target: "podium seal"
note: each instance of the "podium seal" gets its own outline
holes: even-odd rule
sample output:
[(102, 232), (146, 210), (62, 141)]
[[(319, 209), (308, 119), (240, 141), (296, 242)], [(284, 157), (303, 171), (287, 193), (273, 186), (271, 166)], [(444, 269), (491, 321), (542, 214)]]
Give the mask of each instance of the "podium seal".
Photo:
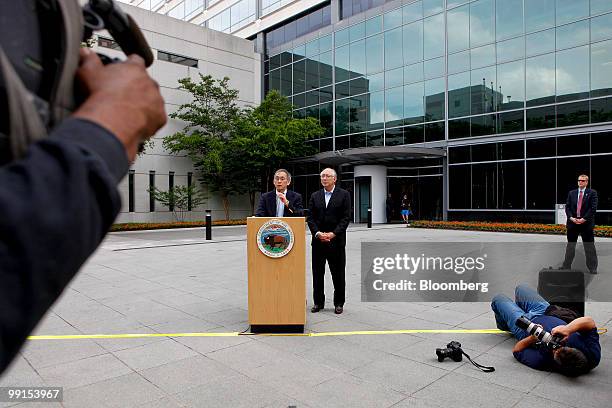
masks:
[(294, 242), (294, 234), (290, 226), (285, 222), (280, 219), (273, 219), (263, 224), (259, 229), (256, 237), (259, 250), (265, 255), (272, 258), (280, 258), (288, 254), (292, 249)]

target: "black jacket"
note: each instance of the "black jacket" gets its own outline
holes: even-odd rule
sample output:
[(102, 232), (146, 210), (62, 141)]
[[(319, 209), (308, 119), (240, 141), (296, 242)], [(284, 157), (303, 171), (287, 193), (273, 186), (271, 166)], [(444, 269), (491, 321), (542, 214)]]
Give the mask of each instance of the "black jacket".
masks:
[(47, 138), (32, 145), (24, 158), (0, 168), (0, 283), (0, 372), (6, 368), (29, 334), (101, 241), (120, 210), (121, 203), (117, 185), (128, 170), (127, 156), (123, 146), (115, 136), (94, 123), (77, 119), (68, 119)]
[[(598, 196), (596, 191), (589, 188), (586, 188), (583, 195), (581, 210), (581, 218), (587, 220), (585, 224), (594, 225), (594, 217), (597, 210), (598, 202)], [(566, 203), (565, 211), (568, 219), (567, 223), (568, 225), (573, 224), (569, 219), (571, 217), (577, 217), (577, 209), (578, 189), (570, 191), (567, 198)]]
[(314, 237), (317, 232), (332, 232), (337, 236), (331, 241), (336, 243), (339, 247), (344, 247), (346, 243), (346, 230), (352, 217), (351, 210), (351, 201), (349, 192), (336, 186), (327, 207), (325, 205), (325, 198), (324, 189), (318, 190), (312, 194), (309, 203), (308, 225), (313, 237), (312, 241), (313, 245), (319, 241)]
[[(276, 191), (274, 190), (261, 195), (257, 209), (254, 216), (261, 217), (276, 217), (276, 209), (277, 201)], [(303, 209), (302, 198), (300, 194), (291, 190), (287, 190), (286, 197), (289, 202), (289, 206), (285, 208), (283, 216), (286, 217), (296, 217), (303, 216)]]

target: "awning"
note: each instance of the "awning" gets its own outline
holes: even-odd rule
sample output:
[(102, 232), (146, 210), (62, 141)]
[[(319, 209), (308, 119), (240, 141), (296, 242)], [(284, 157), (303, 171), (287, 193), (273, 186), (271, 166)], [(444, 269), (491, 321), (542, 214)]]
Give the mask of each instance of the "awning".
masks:
[(446, 157), (446, 149), (436, 148), (415, 147), (407, 146), (371, 146), (373, 147), (356, 148), (341, 150), (324, 152), (311, 156), (290, 161), (293, 163), (299, 163), (316, 161), (326, 165), (334, 165), (351, 164), (355, 165), (362, 164), (383, 164), (399, 160), (420, 159)]

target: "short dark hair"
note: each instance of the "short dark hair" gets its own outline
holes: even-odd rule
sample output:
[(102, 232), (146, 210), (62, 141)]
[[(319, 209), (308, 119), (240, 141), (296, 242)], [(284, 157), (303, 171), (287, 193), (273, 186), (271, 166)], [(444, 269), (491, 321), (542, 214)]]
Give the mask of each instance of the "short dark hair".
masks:
[(568, 347), (563, 347), (555, 353), (554, 358), (558, 366), (558, 370), (560, 373), (570, 377), (576, 377), (589, 371), (588, 361), (584, 353), (576, 348)]

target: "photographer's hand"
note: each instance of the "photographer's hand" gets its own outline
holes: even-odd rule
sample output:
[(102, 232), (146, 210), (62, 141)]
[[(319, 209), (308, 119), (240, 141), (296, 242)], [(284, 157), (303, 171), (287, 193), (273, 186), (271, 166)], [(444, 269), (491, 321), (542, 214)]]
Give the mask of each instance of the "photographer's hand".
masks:
[(562, 341), (567, 341), (567, 340), (569, 336), (572, 332), (568, 326), (566, 325), (560, 325), (555, 327), (551, 330), (551, 334), (562, 338)]
[(512, 351), (513, 353), (520, 352), (528, 348), (532, 345), (536, 343), (537, 339), (537, 338), (531, 335), (517, 342), (514, 347)]
[(103, 65), (99, 58), (93, 51), (86, 48), (81, 48), (81, 64), (76, 74), (89, 96), (72, 116), (85, 119), (96, 123), (112, 132), (124, 145), (130, 162), (135, 159), (139, 144), (152, 136), (165, 124), (167, 119), (163, 99), (160, 93), (158, 84), (148, 75), (141, 57), (134, 55), (129, 56), (125, 62)]

